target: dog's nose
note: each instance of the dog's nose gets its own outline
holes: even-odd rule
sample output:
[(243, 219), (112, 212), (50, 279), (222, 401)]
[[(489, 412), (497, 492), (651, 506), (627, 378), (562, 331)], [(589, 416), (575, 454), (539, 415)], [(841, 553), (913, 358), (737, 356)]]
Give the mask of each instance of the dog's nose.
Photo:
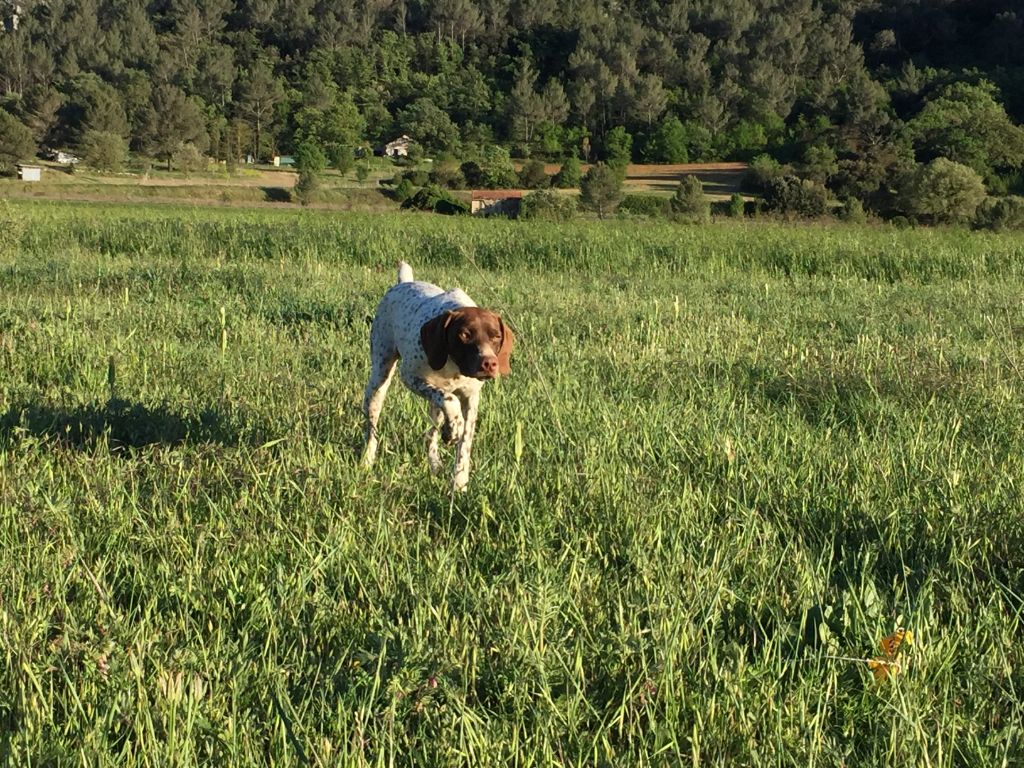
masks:
[(480, 367), (481, 374), (482, 373), (492, 377), (496, 375), (498, 370), (498, 362), (496, 357), (491, 356), (489, 357), (484, 357), (481, 362)]

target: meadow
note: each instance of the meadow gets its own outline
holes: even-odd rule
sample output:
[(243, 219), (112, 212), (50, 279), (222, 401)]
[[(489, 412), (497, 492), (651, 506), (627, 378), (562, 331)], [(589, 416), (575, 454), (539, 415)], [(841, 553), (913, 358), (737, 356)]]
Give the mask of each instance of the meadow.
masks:
[[(9, 202), (0, 214), (0, 763), (20, 765), (925, 766), (1012, 766), (1024, 760), (1024, 237), (963, 231), (722, 223), (704, 227), (620, 221), (557, 225), (402, 214), (371, 215)], [(358, 467), (369, 319), (402, 258), (422, 280), (464, 287), (478, 303), (500, 310), (519, 335), (512, 376), (485, 388), (469, 491), (456, 497), (425, 467), (425, 405), (396, 384), (383, 411), (381, 456), (370, 473)], [(865, 662), (899, 625), (915, 635), (900, 651), (901, 672), (877, 682)]]

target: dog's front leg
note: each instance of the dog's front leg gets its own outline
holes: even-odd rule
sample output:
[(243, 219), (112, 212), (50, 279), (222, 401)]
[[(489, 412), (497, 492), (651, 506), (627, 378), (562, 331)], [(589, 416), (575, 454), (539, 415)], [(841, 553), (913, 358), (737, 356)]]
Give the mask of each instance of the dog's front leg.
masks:
[(463, 491), (467, 487), (470, 473), (471, 453), (477, 420), (480, 396), (479, 390), (474, 390), (470, 392), (460, 395), (462, 409), (464, 417), (464, 428), (456, 450), (456, 460), (453, 478), (453, 488), (457, 491)]
[[(464, 431), (464, 422), (461, 403), (455, 395), (448, 394), (437, 388), (432, 386), (420, 377), (413, 375), (406, 375), (404, 370), (402, 374), (403, 383), (413, 392), (426, 399), (432, 407), (438, 409), (443, 414), (444, 422), (441, 426), (442, 438), (447, 442), (453, 442), (461, 438)], [(433, 410), (430, 415), (434, 418)]]
[(440, 431), (445, 423), (445, 417), (443, 411), (437, 407), (431, 404), (429, 412), (431, 422), (431, 426), (428, 430), (426, 435), (428, 458), (428, 463), (432, 474), (437, 474), (441, 469), (441, 462), (439, 450), (439, 439)]

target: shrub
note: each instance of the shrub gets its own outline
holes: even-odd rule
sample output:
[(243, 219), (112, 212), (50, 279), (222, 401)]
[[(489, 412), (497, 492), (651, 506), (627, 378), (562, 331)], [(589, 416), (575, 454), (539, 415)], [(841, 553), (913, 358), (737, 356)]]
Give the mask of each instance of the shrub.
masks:
[(429, 184), (421, 189), (403, 203), (403, 207), (435, 212), (450, 215), (469, 212), (469, 205), (455, 198), (447, 191), (434, 184)]
[(742, 195), (738, 193), (733, 193), (730, 198), (728, 209), (728, 216), (735, 218), (742, 218), (745, 213), (745, 201)]
[(425, 186), (431, 182), (431, 175), (426, 171), (417, 169), (404, 172), (404, 178), (410, 181), (414, 186), (421, 187)]
[(553, 179), (554, 186), (563, 189), (579, 188), (581, 182), (582, 176), (579, 159), (574, 155), (570, 155), (564, 161), (560, 169)]
[(206, 158), (192, 142), (183, 142), (178, 145), (172, 156), (172, 161), (175, 166), (186, 174), (206, 170), (207, 162)]
[(85, 164), (96, 169), (108, 171), (119, 171), (127, 159), (128, 145), (124, 138), (115, 133), (95, 130), (87, 130), (84, 135), (79, 145), (79, 151)]
[(973, 220), (978, 207), (986, 197), (984, 183), (980, 175), (972, 168), (940, 157), (925, 165), (919, 165), (904, 179), (899, 196), (900, 207), (903, 212), (920, 220), (931, 223), (964, 223)]
[(668, 199), (654, 195), (633, 194), (625, 196), (619, 206), (618, 211), (637, 216), (658, 217), (664, 217), (670, 208)]
[(614, 211), (622, 196), (621, 190), (623, 179), (617, 170), (603, 163), (598, 163), (590, 168), (588, 172), (581, 182), (581, 193), (580, 200), (583, 206), (597, 213), (599, 218), (604, 218), (605, 215)]
[(672, 212), (677, 218), (695, 221), (707, 221), (710, 217), (710, 206), (708, 200), (704, 194), (702, 184), (696, 176), (686, 175), (681, 179), (674, 195), (669, 204)]
[(646, 162), (667, 163), (685, 163), (689, 161), (686, 130), (682, 123), (677, 116), (671, 114), (664, 117), (644, 146), (643, 157)]
[(368, 164), (364, 162), (358, 162), (355, 167), (356, 178), (359, 183), (365, 182), (369, 175), (370, 171)]
[(330, 150), (330, 155), (328, 158), (331, 166), (337, 170), (343, 175), (347, 174), (353, 167), (355, 161), (353, 151), (351, 147), (343, 145), (333, 145)]
[(293, 190), (296, 198), (304, 206), (308, 205), (313, 202), (316, 194), (320, 187), (318, 174), (310, 170), (302, 170), (299, 174), (298, 179)]
[(485, 182), (483, 169), (477, 161), (468, 161), (461, 165), (460, 170), (464, 178), (467, 188), (478, 188), (483, 187)]
[(1024, 197), (1016, 196), (1009, 196), (1005, 197), (988, 197), (978, 208), (974, 226), (990, 229), (994, 231), (1015, 230), (1024, 230)]
[(485, 150), (483, 161), (481, 165), (484, 186), (492, 189), (513, 188), (518, 184), (518, 178), (508, 150), (503, 147), (492, 145)]
[(296, 150), (296, 165), (299, 170), (299, 176), (294, 189), (295, 196), (303, 206), (309, 205), (314, 199), (320, 187), (320, 174), (325, 170), (328, 161), (326, 155), (318, 145), (309, 139), (299, 144)]
[(416, 189), (412, 182), (407, 178), (402, 178), (400, 182), (396, 185), (394, 192), (394, 197), (399, 203), (404, 203), (415, 195)]
[(305, 140), (296, 149), (296, 166), (299, 171), (307, 171), (316, 174), (323, 172), (327, 166), (327, 158), (323, 151), (317, 144), (309, 140)]
[(604, 146), (607, 165), (616, 169), (625, 176), (626, 167), (631, 161), (633, 138), (622, 126), (616, 126), (606, 134)]
[(764, 190), (764, 202), (767, 210), (783, 214), (813, 217), (824, 215), (828, 208), (828, 197), (827, 190), (820, 183), (788, 175), (768, 180)]
[(862, 202), (857, 198), (850, 197), (845, 200), (840, 210), (839, 215), (842, 220), (851, 223), (864, 223), (867, 219)]
[(523, 198), (520, 210), (520, 218), (527, 219), (561, 222), (567, 221), (573, 218), (577, 211), (577, 202), (574, 197), (560, 194), (547, 190), (543, 190), (530, 193)]
[(769, 182), (784, 175), (784, 170), (777, 160), (768, 155), (759, 155), (750, 162), (745, 181), (750, 188), (757, 191), (763, 191)]
[(445, 157), (438, 158), (429, 174), (430, 182), (449, 189), (463, 189), (466, 185), (466, 180), (457, 160), (449, 155)]
[(552, 179), (546, 174), (545, 166), (542, 161), (534, 159), (529, 161), (524, 165), (519, 174), (519, 183), (524, 188), (537, 190), (549, 188)]

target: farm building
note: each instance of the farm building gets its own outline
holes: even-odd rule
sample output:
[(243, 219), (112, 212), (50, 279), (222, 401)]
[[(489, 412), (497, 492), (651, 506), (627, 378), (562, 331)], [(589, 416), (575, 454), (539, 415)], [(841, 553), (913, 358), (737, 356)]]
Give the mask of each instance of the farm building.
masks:
[(473, 190), (471, 194), (471, 214), (476, 215), (487, 216), (498, 215), (507, 216), (513, 218), (518, 216), (523, 195), (522, 190)]
[(409, 146), (413, 143), (411, 138), (407, 135), (404, 135), (386, 144), (384, 148), (384, 154), (388, 157), (404, 157), (408, 155)]
[(80, 162), (80, 158), (72, 153), (62, 150), (52, 150), (45, 154), (45, 157), (62, 165), (73, 165)]
[(30, 165), (18, 165), (17, 167), (19, 179), (26, 182), (37, 182), (41, 180), (42, 169), (40, 166)]
[(296, 159), (292, 156), (283, 156), (275, 155), (272, 160), (273, 165), (276, 167), (294, 167), (296, 164)]

